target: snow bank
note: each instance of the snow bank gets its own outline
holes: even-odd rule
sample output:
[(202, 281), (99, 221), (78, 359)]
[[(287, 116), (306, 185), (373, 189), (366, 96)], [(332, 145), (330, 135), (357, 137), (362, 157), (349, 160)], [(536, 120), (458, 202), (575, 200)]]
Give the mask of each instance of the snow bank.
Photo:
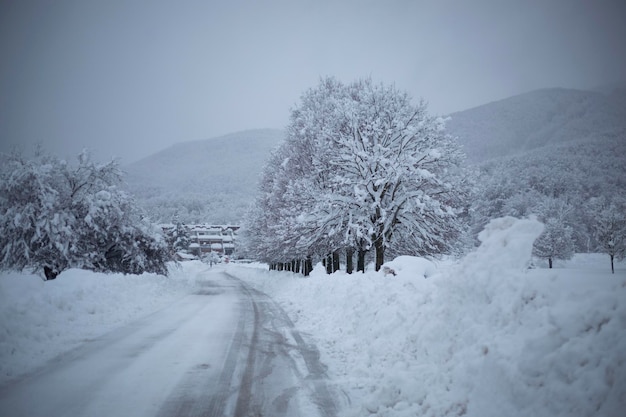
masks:
[(538, 221), (503, 218), (490, 223), (480, 237), (482, 241), (480, 248), (459, 262), (425, 268), (415, 267), (422, 261), (401, 259), (394, 263), (401, 272), (394, 276), (373, 272), (349, 275), (342, 273), (327, 275), (317, 268), (309, 279), (292, 274), (230, 265), (229, 270), (274, 297), (289, 313), (301, 330), (313, 335), (338, 389), (347, 393), (351, 401), (342, 414), (346, 416), (530, 416), (622, 416), (626, 406), (626, 268), (621, 263), (613, 276), (606, 262), (592, 268), (528, 269), (533, 240), (543, 231)]
[(434, 263), (424, 258), (409, 256), (399, 256), (392, 261), (385, 263), (382, 268), (387, 267), (391, 269), (394, 275), (404, 275), (412, 277), (422, 277), (427, 278), (435, 274), (437, 269)]
[(54, 357), (79, 345), (87, 339), (93, 338), (157, 310), (193, 291), (195, 287), (196, 275), (188, 273), (190, 268), (200, 272), (207, 267), (198, 262), (189, 262), (184, 268), (172, 266), (168, 277), (151, 274), (136, 275), (104, 274), (74, 269), (63, 272), (55, 280), (44, 282), (39, 276), (19, 273), (0, 273), (0, 384), (14, 377), (32, 370)]

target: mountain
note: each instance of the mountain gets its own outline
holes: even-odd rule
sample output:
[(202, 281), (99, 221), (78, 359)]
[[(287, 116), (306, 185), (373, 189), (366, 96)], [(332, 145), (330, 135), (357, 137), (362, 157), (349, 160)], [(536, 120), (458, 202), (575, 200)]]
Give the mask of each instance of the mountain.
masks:
[(240, 221), (257, 188), (257, 180), (270, 153), (283, 139), (283, 131), (274, 129), (261, 129), (239, 132), (211, 139), (187, 142), (174, 145), (164, 150), (124, 167), (127, 174), (126, 180), (128, 189), (154, 221), (165, 223), (173, 221), (175, 217), (184, 222), (234, 223)]
[(562, 89), (543, 89), (486, 104), (475, 108), (451, 114), (447, 125), (447, 131), (458, 139), (465, 149), (470, 163), (477, 163), (496, 158), (518, 154), (546, 146), (562, 144), (572, 141), (593, 140), (626, 132), (626, 90), (616, 88), (609, 94), (596, 92)]
[[(563, 242), (562, 236), (566, 236), (576, 252), (590, 252), (600, 249), (597, 220), (599, 214), (620, 206), (626, 197), (626, 90), (615, 90), (609, 94), (561, 89), (550, 89), (536, 91), (485, 105), (452, 115), (447, 131), (458, 138), (467, 151), (468, 159), (476, 168), (476, 194), (472, 200), (472, 226), (477, 232), (491, 219), (504, 216), (525, 217), (532, 214), (538, 215), (542, 221), (550, 222), (552, 233), (560, 236), (558, 242)], [(553, 240), (549, 249), (555, 250), (557, 240)]]
[[(609, 93), (562, 89), (544, 89), (516, 96), (452, 114), (447, 124), (447, 131), (457, 138), (466, 150), (469, 163), (483, 165), (487, 162), (506, 161), (506, 158), (523, 157), (526, 168), (536, 163), (565, 166), (573, 161), (572, 155), (582, 152), (588, 155), (593, 154), (596, 161), (606, 160), (616, 161), (615, 156), (607, 153), (621, 151), (626, 140), (626, 89), (614, 89)], [(129, 189), (154, 221), (166, 223), (177, 218), (184, 222), (232, 223), (241, 221), (247, 207), (253, 200), (259, 176), (270, 153), (283, 139), (285, 133), (281, 130), (264, 129), (245, 131), (211, 139), (178, 144), (125, 167)], [(598, 169), (622, 172), (598, 161)], [(607, 178), (612, 172), (602, 172), (595, 179)], [(499, 175), (516, 176), (515, 172), (501, 171)], [(520, 167), (520, 163), (510, 163), (511, 167)], [(606, 146), (600, 146), (604, 139)]]

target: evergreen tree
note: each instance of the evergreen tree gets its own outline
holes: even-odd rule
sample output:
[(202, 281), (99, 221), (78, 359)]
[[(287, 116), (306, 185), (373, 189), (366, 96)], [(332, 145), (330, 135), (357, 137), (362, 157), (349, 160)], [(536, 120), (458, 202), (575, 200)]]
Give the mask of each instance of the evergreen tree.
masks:
[(179, 220), (174, 227), (172, 238), (172, 246), (175, 251), (187, 251), (189, 247), (190, 243), (190, 237), (187, 229)]

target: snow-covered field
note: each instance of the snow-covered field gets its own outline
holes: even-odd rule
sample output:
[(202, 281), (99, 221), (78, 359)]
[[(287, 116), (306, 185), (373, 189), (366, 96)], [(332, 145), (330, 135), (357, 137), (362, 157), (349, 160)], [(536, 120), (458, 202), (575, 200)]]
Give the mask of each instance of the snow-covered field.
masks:
[[(197, 289), (196, 284), (197, 275), (183, 268), (172, 266), (169, 277), (152, 274), (135, 275), (105, 274), (73, 269), (63, 272), (56, 280), (44, 282), (38, 275), (19, 273), (0, 273), (0, 385), (13, 377), (33, 370), (55, 356), (79, 346), (84, 340), (94, 338), (166, 306)], [(196, 269), (199, 273), (209, 267), (197, 262)]]
[(608, 256), (596, 254), (578, 255), (570, 261), (557, 263), (557, 269), (527, 269), (533, 241), (541, 227), (534, 221), (508, 219), (495, 220), (482, 235), (482, 247), (458, 263), (433, 265), (427, 261), (404, 258), (390, 263), (397, 275), (384, 275), (382, 271), (350, 275), (338, 273), (328, 276), (320, 267), (308, 279), (290, 273), (231, 266), (230, 271), (274, 297), (290, 314), (301, 331), (311, 334), (318, 344), (331, 378), (351, 399), (346, 416), (530, 416), (625, 416), (626, 408), (626, 264), (618, 264), (615, 275), (611, 275)]
[[(380, 273), (326, 275), (320, 265), (309, 278), (285, 272), (268, 271), (263, 265), (227, 265), (222, 267), (272, 296), (289, 314), (298, 328), (316, 341), (332, 382), (351, 399), (343, 416), (567, 416), (623, 416), (626, 409), (626, 264), (619, 263), (612, 276), (607, 255), (578, 255), (570, 261), (556, 263), (557, 269), (527, 269), (532, 243), (542, 227), (532, 220), (495, 220), (482, 235), (482, 247), (458, 262), (433, 263), (420, 259), (404, 257), (388, 263), (397, 276)], [(41, 365), (47, 360), (78, 345), (85, 339), (93, 338), (161, 308), (196, 290), (198, 281), (206, 278), (208, 266), (195, 261), (173, 270), (170, 277), (106, 275), (74, 270), (64, 272), (55, 281), (43, 282), (39, 277), (25, 274), (0, 274), (0, 384)]]

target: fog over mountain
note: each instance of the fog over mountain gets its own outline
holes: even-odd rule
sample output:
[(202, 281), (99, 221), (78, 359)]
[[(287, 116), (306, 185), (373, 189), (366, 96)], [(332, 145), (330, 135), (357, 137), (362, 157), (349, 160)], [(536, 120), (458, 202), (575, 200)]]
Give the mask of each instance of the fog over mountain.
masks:
[[(216, 138), (178, 144), (125, 167), (129, 189), (154, 220), (160, 222), (171, 222), (176, 218), (186, 222), (236, 223), (240, 222), (257, 189), (259, 175), (270, 153), (283, 139), (284, 132), (273, 128), (240, 132)], [(608, 138), (612, 143), (626, 141), (626, 89), (613, 88), (608, 93), (563, 89), (543, 89), (451, 114), (446, 128), (464, 147), (471, 165), (518, 155), (542, 155), (542, 148), (547, 155), (559, 153), (564, 145), (567, 149), (576, 144), (584, 143), (602, 154), (602, 140)], [(541, 157), (541, 164), (550, 163), (550, 159)], [(602, 155), (595, 154), (596, 161), (602, 160)]]

